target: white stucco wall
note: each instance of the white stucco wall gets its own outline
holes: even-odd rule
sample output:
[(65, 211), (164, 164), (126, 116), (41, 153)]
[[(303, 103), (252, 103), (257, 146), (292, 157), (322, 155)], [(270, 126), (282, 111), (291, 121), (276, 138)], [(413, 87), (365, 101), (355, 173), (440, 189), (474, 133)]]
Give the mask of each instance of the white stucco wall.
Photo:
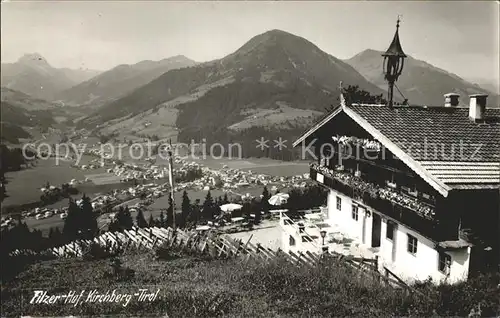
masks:
[[(401, 224), (397, 224), (395, 233), (392, 241), (386, 238), (387, 224), (387, 219), (382, 218), (380, 240), (380, 246), (378, 254), (381, 265), (385, 266), (401, 278), (408, 281), (419, 280), (424, 280), (430, 277), (436, 282), (442, 281), (446, 279), (446, 275), (438, 270), (439, 255), (438, 251), (434, 248), (435, 243)], [(352, 199), (332, 189), (328, 196), (328, 215), (330, 223), (337, 224), (342, 231), (350, 237), (358, 239), (361, 243), (363, 235), (363, 218), (366, 217), (365, 226), (365, 239), (363, 245), (367, 247), (371, 247), (372, 231), (372, 222), (373, 216), (367, 216), (365, 209), (360, 207), (358, 211), (358, 221), (352, 220)], [(448, 278), (448, 282), (455, 282), (466, 279), (469, 269), (470, 247), (458, 250), (450, 251), (446, 252), (451, 258), (450, 274)], [(417, 251), (414, 255), (407, 251), (408, 238), (407, 233), (417, 238)], [(336, 196), (341, 197), (342, 201), (341, 211), (337, 210), (336, 205)], [(395, 245), (395, 252), (393, 261), (393, 245)]]
[[(438, 251), (434, 248), (435, 243), (399, 223), (395, 234), (396, 248), (395, 261), (392, 260), (392, 254), (393, 242), (386, 238), (387, 221), (383, 220), (382, 226), (381, 257), (383, 262), (389, 269), (402, 278), (409, 281), (416, 280), (424, 280), (431, 277), (434, 282), (440, 282), (446, 280), (451, 283), (466, 279), (468, 274), (469, 264), (470, 249), (465, 249), (450, 251), (445, 252), (451, 256), (451, 264), (448, 279), (446, 275), (438, 270), (439, 256)], [(417, 252), (413, 254), (407, 251), (408, 235), (409, 234), (417, 238)]]
[[(331, 189), (328, 196), (328, 204), (329, 218), (328, 220), (330, 223), (338, 225), (344, 233), (348, 235), (349, 237), (359, 239), (361, 242), (362, 236), (362, 231), (364, 212), (363, 208), (358, 210), (358, 219), (357, 221), (352, 218), (352, 199), (337, 192)], [(336, 204), (337, 200), (337, 196), (341, 198), (341, 210), (338, 210)]]

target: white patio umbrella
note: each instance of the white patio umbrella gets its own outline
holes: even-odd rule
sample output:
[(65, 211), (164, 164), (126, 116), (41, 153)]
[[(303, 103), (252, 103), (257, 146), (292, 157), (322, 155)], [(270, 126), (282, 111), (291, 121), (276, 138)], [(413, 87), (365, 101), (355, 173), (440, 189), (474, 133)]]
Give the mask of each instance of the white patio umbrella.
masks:
[(285, 193), (279, 193), (273, 196), (268, 200), (269, 204), (277, 206), (281, 205), (286, 203), (289, 197), (289, 195)]
[(211, 227), (207, 225), (202, 225), (204, 226), (199, 226), (195, 229), (198, 231), (203, 231), (210, 230)]
[(220, 205), (220, 209), (225, 212), (230, 212), (241, 209), (242, 207), (242, 205), (231, 203), (227, 203), (229, 204), (225, 204), (221, 206)]

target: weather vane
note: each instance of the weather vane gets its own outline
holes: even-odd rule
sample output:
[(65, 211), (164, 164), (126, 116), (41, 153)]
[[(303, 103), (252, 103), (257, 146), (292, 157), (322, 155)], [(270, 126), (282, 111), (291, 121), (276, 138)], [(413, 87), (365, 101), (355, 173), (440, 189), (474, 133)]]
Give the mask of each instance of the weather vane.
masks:
[(397, 23), (397, 27), (398, 29), (401, 21), (402, 15), (398, 15)]

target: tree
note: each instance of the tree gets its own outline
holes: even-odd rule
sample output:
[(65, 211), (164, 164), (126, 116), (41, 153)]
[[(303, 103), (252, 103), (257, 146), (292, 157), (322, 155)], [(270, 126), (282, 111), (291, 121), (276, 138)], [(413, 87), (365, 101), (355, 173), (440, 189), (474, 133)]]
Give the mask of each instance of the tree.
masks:
[(185, 227), (190, 217), (191, 213), (191, 209), (192, 209), (190, 200), (186, 191), (184, 191), (182, 196), (181, 213), (180, 218), (178, 218), (178, 220), (177, 225), (182, 228)]
[(261, 208), (264, 213), (268, 214), (270, 209), (269, 200), (271, 196), (267, 188), (268, 187), (264, 187), (262, 195), (261, 204)]
[(160, 212), (159, 222), (159, 226), (161, 227), (165, 227), (166, 221), (165, 216), (165, 212), (164, 214), (163, 208)]
[(75, 240), (78, 236), (79, 229), (79, 225), (81, 221), (81, 211), (74, 200), (70, 197), (69, 202), (67, 216), (64, 222), (63, 233), (64, 238), (68, 241)]
[(62, 233), (60, 231), (59, 227), (55, 227), (55, 229), (53, 233), (52, 245), (54, 246), (58, 246), (62, 245)]
[(8, 197), (6, 189), (7, 181), (5, 177), (5, 174), (3, 164), (2, 165), (0, 173), (0, 203), (7, 197)]
[(228, 204), (229, 202), (228, 198), (227, 193), (225, 193), (222, 201), (222, 204)]
[(69, 140), (68, 136), (64, 134), (61, 136), (60, 143), (67, 143)]
[(139, 228), (145, 228), (149, 225), (148, 224), (144, 216), (142, 209), (139, 209), (137, 214), (136, 217), (136, 223)]
[(120, 208), (116, 216), (116, 221), (118, 226), (121, 230), (126, 229), (131, 229), (133, 226), (133, 222), (129, 208), (128, 209), (128, 206), (124, 207), (120, 207)]
[(93, 238), (97, 235), (98, 231), (97, 216), (93, 209), (91, 202), (89, 197), (84, 194), (82, 198), (81, 212), (81, 219), (79, 228), (82, 234), (85, 239), (89, 239)]
[(172, 197), (173, 196), (169, 195), (169, 206), (168, 206), (166, 219), (163, 226), (166, 227), (173, 227), (173, 215), (175, 212), (174, 210)]
[(104, 144), (110, 140), (113, 136), (111, 135), (100, 135), (99, 138), (100, 143), (103, 144)]
[(248, 200), (243, 203), (241, 211), (242, 216), (248, 219), (250, 218), (250, 215), (252, 211), (252, 207), (251, 202), (249, 202)]
[(49, 239), (53, 239), (53, 235), (54, 231), (52, 227), (49, 229), (48, 237)]
[(191, 205), (191, 208), (187, 223), (194, 224), (195, 224), (200, 220), (201, 214), (200, 203), (200, 199), (196, 199), (194, 204)]
[(208, 191), (203, 204), (202, 211), (202, 216), (201, 218), (206, 221), (211, 220), (213, 220), (215, 211), (214, 210), (215, 205), (210, 191)]
[(108, 226), (108, 231), (112, 233), (114, 232), (121, 231), (121, 228), (117, 220), (115, 219), (111, 221)]
[(256, 202), (255, 207), (256, 205), (255, 214), (254, 223), (256, 224), (260, 224), (262, 219), (261, 210), (262, 204), (257, 204)]
[[(367, 91), (360, 89), (358, 85), (349, 85), (348, 87), (343, 89), (343, 94), (346, 104), (349, 105), (353, 103), (366, 104), (387, 104), (387, 100), (383, 96), (383, 94), (377, 95), (372, 95)], [(328, 110), (330, 111), (336, 108), (333, 104)]]
[(153, 155), (157, 155), (159, 152), (160, 145), (158, 144), (154, 146), (151, 153)]
[(155, 221), (152, 215), (153, 214), (150, 214), (148, 222), (149, 227), (151, 227), (155, 226)]
[(9, 151), (8, 147), (2, 144), (1, 146), (0, 144), (0, 204), (7, 197), (6, 184), (8, 183), (5, 174), (7, 171), (8, 159)]
[(302, 205), (302, 200), (303, 200), (301, 191), (298, 189), (292, 189), (289, 193), (289, 197), (286, 204), (286, 208), (288, 209), (288, 213), (287, 213), (290, 218), (294, 219), (302, 215), (304, 213), (299, 213), (298, 210)]

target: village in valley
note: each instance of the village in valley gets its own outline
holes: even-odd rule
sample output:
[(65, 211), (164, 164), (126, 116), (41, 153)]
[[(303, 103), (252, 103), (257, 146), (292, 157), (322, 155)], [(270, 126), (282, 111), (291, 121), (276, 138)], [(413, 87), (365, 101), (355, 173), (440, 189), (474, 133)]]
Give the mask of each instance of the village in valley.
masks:
[(407, 43), (404, 19), (399, 15), (384, 28), (384, 51), (367, 50), (346, 61), (335, 58), (301, 37), (276, 29), (257, 35), (232, 54), (215, 61), (198, 63), (179, 55), (159, 62), (143, 61), (135, 65), (121, 65), (103, 73), (89, 70), (74, 85), (62, 84), (78, 77), (68, 69), (57, 69), (45, 90), (24, 84), (31, 80), (41, 84), (51, 67), (39, 54), (26, 55), (16, 63), (2, 63), (2, 96), (2, 123), (1, 168), (1, 198), (2, 316), (114, 316), (219, 317), (444, 316), (493, 317), (500, 313), (500, 94), (414, 59)]

